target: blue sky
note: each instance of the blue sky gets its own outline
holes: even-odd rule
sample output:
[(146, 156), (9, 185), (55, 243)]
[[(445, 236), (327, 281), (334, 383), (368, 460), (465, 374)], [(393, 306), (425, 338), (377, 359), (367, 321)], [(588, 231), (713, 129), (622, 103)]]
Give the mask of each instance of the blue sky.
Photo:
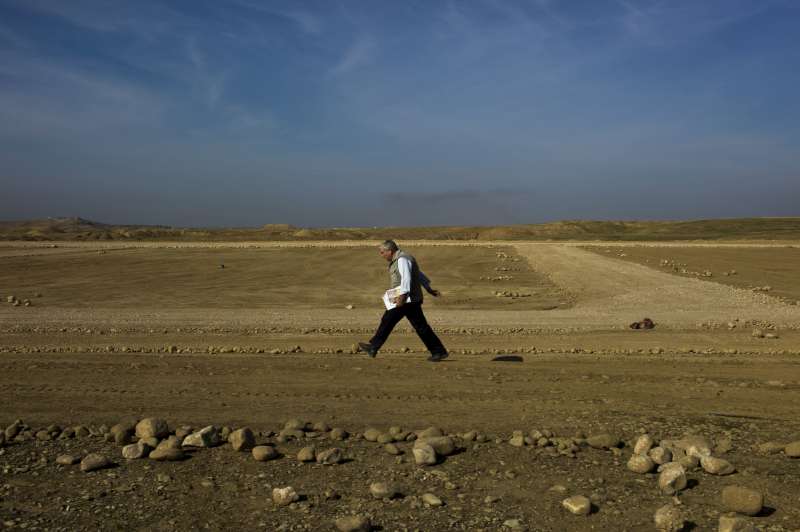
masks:
[(74, 215), (111, 223), (140, 223), (185, 226), (252, 226), (286, 222), (301, 226), (478, 225), (540, 222), (563, 219), (666, 219), (800, 215), (800, 2), (793, 0), (555, 0), (395, 1), (139, 0), (0, 0), (0, 220)]

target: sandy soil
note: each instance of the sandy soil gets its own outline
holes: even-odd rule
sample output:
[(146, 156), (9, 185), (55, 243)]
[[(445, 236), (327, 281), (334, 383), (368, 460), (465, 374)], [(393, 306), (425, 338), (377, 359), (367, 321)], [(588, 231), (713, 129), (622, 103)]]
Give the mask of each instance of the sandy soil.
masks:
[[(800, 308), (763, 293), (663, 271), (611, 253), (589, 251), (573, 244), (436, 245), (408, 243), (445, 297), (425, 302), (426, 312), (453, 355), (440, 365), (427, 363), (419, 342), (404, 325), (375, 360), (352, 352), (352, 343), (369, 336), (381, 313), (362, 287), (381, 292), (384, 268), (371, 243), (329, 246), (143, 246), (134, 248), (4, 246), (0, 255), (0, 293), (32, 298), (33, 307), (0, 305), (0, 425), (21, 418), (32, 427), (113, 424), (124, 417), (163, 416), (174, 429), (182, 424), (250, 426), (277, 445), (285, 457), (263, 464), (226, 447), (198, 452), (181, 464), (122, 460), (118, 448), (100, 438), (14, 441), (0, 450), (0, 526), (48, 529), (177, 529), (229, 527), (308, 530), (331, 529), (334, 517), (351, 513), (367, 514), (381, 530), (499, 530), (511, 518), (529, 530), (652, 530), (652, 512), (674, 499), (658, 492), (654, 475), (636, 475), (625, 468), (630, 446), (614, 452), (581, 446), (573, 458), (507, 442), (513, 431), (549, 430), (565, 438), (612, 432), (629, 444), (644, 430), (660, 439), (700, 433), (715, 443), (731, 442), (718, 452), (738, 469), (726, 478), (690, 470), (690, 488), (678, 495), (691, 530), (713, 530), (721, 513), (720, 490), (727, 484), (742, 484), (764, 492), (767, 508), (751, 520), (769, 530), (799, 530), (800, 463), (783, 455), (754, 452), (754, 444), (800, 440)], [(485, 444), (461, 442), (464, 451), (427, 470), (414, 465), (409, 450), (398, 460), (376, 444), (354, 439), (338, 443), (353, 460), (334, 467), (300, 464), (292, 457), (305, 442), (277, 442), (273, 434), (292, 417), (343, 427), (353, 433), (397, 425), (417, 430), (433, 424), (455, 434), (474, 429), (490, 437)], [(52, 462), (59, 452), (104, 451), (119, 464), (115, 469), (86, 474)], [(405, 497), (393, 503), (370, 499), (368, 482), (389, 479), (402, 485)], [(587, 517), (574, 517), (561, 508), (560, 499), (573, 494), (591, 495), (595, 511)], [(307, 498), (289, 508), (277, 508), (268, 500), (271, 487), (292, 485)], [(443, 508), (424, 508), (418, 496), (430, 490), (447, 501)], [(648, 315), (658, 323), (653, 331), (630, 331), (627, 324)], [(698, 246), (692, 253), (717, 258), (719, 247)], [(361, 276), (326, 291), (347, 271)], [(492, 361), (498, 353), (519, 355), (520, 362)], [(532, 294), (525, 297), (496, 297), (495, 290)], [(781, 282), (770, 270), (763, 270), (763, 284)], [(754, 327), (778, 336), (774, 339), (752, 337)], [(514, 278), (502, 282), (480, 278), (508, 274)], [(325, 489), (337, 489), (340, 499), (327, 499)], [(319, 447), (334, 445), (322, 438), (310, 440)], [(550, 491), (557, 483), (566, 493)]]

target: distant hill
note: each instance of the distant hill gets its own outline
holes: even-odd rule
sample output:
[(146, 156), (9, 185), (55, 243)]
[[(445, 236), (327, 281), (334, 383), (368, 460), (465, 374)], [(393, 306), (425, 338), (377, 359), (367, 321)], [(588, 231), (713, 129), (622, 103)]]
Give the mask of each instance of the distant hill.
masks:
[(232, 241), (264, 240), (287, 241), (322, 240), (381, 240), (387, 238), (402, 240), (529, 240), (537, 241), (594, 240), (621, 241), (656, 240), (731, 240), (736, 239), (781, 240), (800, 240), (800, 217), (719, 219), (680, 221), (598, 221), (572, 220), (538, 224), (499, 226), (404, 227), (366, 228), (298, 228), (288, 224), (268, 224), (258, 228), (180, 228), (156, 225), (112, 225), (75, 217), (71, 218), (52, 218), (22, 221), (0, 222), (0, 240), (26, 241), (146, 240), (197, 241)]

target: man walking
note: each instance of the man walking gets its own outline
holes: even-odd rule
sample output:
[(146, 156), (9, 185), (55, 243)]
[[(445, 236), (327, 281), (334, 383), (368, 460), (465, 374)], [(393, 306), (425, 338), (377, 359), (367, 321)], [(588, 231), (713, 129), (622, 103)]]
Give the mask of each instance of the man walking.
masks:
[(422, 288), (435, 297), (439, 296), (439, 291), (431, 288), (429, 279), (421, 272), (415, 258), (401, 250), (393, 240), (386, 240), (379, 247), (379, 253), (389, 264), (390, 288), (399, 288), (398, 293), (393, 302), (396, 306), (385, 311), (375, 334), (369, 342), (358, 342), (359, 349), (374, 358), (396, 325), (403, 317), (407, 318), (431, 354), (428, 360), (432, 362), (438, 362), (448, 357), (448, 352), (427, 322), (421, 307), (423, 300)]

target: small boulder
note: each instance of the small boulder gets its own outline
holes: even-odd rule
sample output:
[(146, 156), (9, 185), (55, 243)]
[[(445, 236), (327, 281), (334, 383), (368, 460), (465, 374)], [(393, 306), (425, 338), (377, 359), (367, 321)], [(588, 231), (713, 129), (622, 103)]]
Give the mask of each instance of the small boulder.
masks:
[(98, 453), (91, 453), (83, 458), (80, 463), (80, 469), (84, 472), (89, 472), (109, 467), (113, 464), (108, 458)]
[(344, 458), (341, 449), (337, 448), (331, 448), (320, 452), (316, 454), (316, 463), (324, 465), (333, 465), (338, 464), (342, 462)]
[(659, 532), (679, 532), (684, 529), (685, 521), (683, 514), (679, 508), (671, 504), (667, 504), (659, 508), (654, 515), (654, 520), (656, 528)]
[(800, 458), (800, 441), (796, 441), (786, 445), (784, 449), (784, 453), (787, 457), (794, 458)]
[(138, 422), (135, 429), (136, 437), (140, 439), (154, 437), (161, 439), (167, 437), (169, 434), (169, 426), (165, 420), (157, 418), (145, 418)]
[(126, 445), (122, 449), (122, 457), (129, 460), (139, 459), (147, 457), (153, 448), (142, 440), (141, 439), (138, 443)]
[(588, 515), (591, 511), (591, 502), (589, 498), (580, 495), (576, 495), (562, 500), (562, 506), (574, 515)]
[(647, 454), (654, 444), (654, 440), (651, 436), (647, 434), (642, 434), (637, 440), (634, 445), (633, 453), (638, 455)]
[(723, 476), (725, 475), (729, 475), (735, 472), (734, 466), (726, 460), (719, 458), (710, 456), (706, 457), (703, 457), (700, 461), (701, 466), (706, 473)]
[(292, 503), (298, 501), (300, 498), (292, 486), (288, 486), (283, 488), (274, 488), (272, 492), (272, 498), (275, 505), (280, 507), (287, 506)]
[(64, 455), (60, 455), (56, 458), (55, 462), (60, 465), (72, 465), (76, 464), (81, 461), (79, 457), (74, 455), (66, 454)]
[(221, 440), (218, 428), (214, 426), (207, 426), (202, 429), (191, 434), (185, 437), (182, 443), (182, 447), (210, 448), (221, 444)]
[(315, 461), (315, 449), (312, 445), (301, 448), (297, 455), (297, 460), (301, 462), (310, 462)]
[(369, 490), (374, 499), (391, 499), (402, 495), (399, 489), (395, 484), (384, 482), (375, 482), (370, 485)]
[(722, 505), (726, 510), (752, 516), (757, 515), (761, 510), (763, 506), (763, 497), (762, 493), (756, 490), (741, 486), (735, 485), (731, 485), (723, 488), (721, 497), (722, 499)]
[(255, 460), (261, 462), (272, 460), (278, 458), (279, 454), (275, 447), (267, 445), (261, 445), (253, 448), (251, 452)]
[(234, 451), (248, 451), (255, 447), (255, 436), (253, 432), (250, 428), (245, 427), (233, 431), (228, 438), (228, 440)]
[(185, 459), (186, 457), (185, 453), (180, 448), (170, 447), (158, 445), (160, 446), (149, 453), (149, 458), (156, 461), (179, 461)]
[(635, 473), (644, 474), (651, 472), (655, 466), (654, 462), (647, 456), (643, 454), (633, 454), (627, 463), (627, 468)]
[(449, 456), (455, 452), (456, 448), (452, 438), (445, 436), (438, 437), (423, 437), (416, 440), (413, 447), (416, 448), (427, 445), (433, 448), (438, 456)]
[(617, 437), (607, 433), (590, 436), (587, 440), (588, 445), (594, 448), (599, 449), (609, 449), (619, 447), (621, 442)]
[(719, 522), (718, 532), (759, 532), (759, 529), (752, 523), (743, 517), (734, 514), (730, 515), (720, 515)]
[(338, 531), (343, 532), (368, 532), (372, 530), (372, 525), (369, 517), (363, 516), (347, 516), (336, 519), (335, 524)]
[(413, 447), (413, 452), (415, 463), (420, 466), (431, 465), (435, 465), (437, 462), (437, 457), (436, 452), (433, 447), (427, 444)]
[(660, 472), (658, 483), (659, 488), (663, 493), (671, 495), (685, 489), (687, 485), (687, 481), (684, 468), (680, 464), (673, 462), (664, 465), (659, 468)]

